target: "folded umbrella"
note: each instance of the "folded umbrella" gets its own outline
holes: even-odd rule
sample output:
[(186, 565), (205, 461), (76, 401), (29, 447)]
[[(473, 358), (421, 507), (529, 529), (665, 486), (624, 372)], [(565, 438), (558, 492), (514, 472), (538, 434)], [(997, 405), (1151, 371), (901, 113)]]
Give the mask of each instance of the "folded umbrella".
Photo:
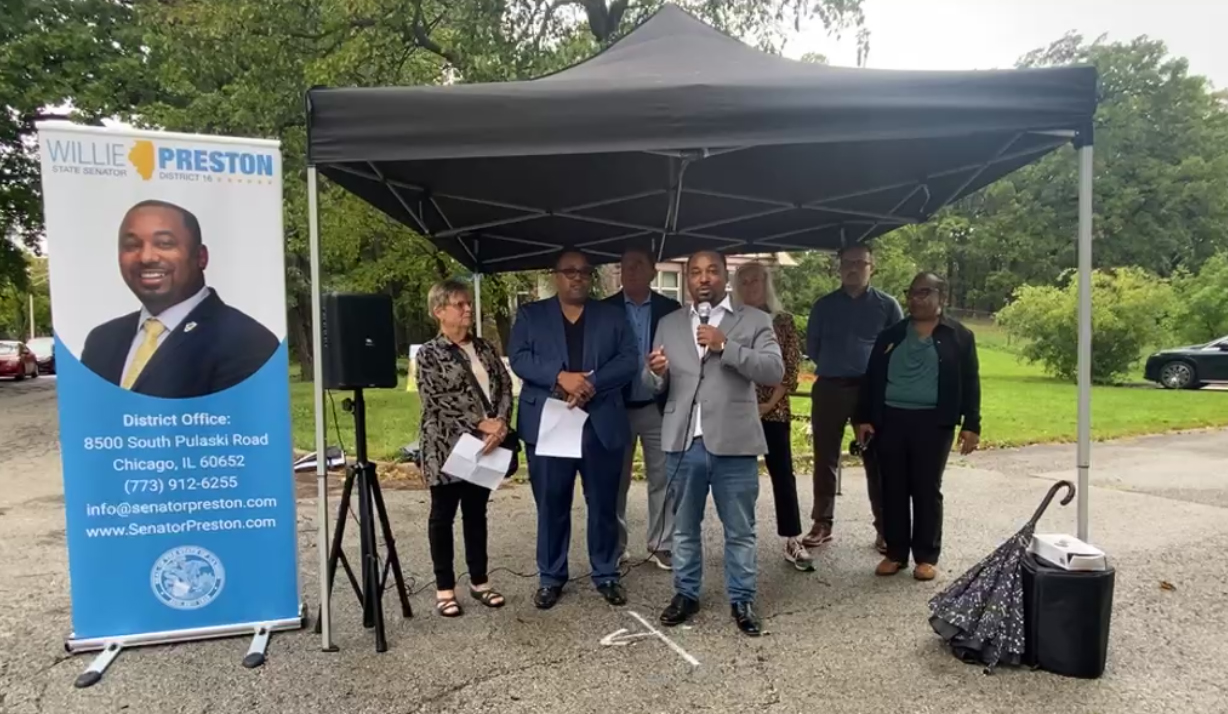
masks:
[(954, 583), (929, 601), (931, 626), (946, 641), (954, 655), (965, 662), (985, 665), (985, 674), (991, 674), (999, 664), (1019, 665), (1024, 654), (1025, 640), (1022, 563), (1038, 522), (1059, 489), (1065, 488), (1069, 491), (1060, 503), (1066, 506), (1075, 496), (1075, 487), (1071, 482), (1063, 480), (1055, 483), (1027, 524), (992, 553), (957, 579)]

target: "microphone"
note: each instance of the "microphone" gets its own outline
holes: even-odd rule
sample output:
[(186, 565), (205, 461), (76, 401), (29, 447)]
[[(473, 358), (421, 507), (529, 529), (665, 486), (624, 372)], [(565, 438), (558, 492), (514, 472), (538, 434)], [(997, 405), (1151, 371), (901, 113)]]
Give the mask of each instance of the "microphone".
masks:
[[(701, 325), (708, 325), (712, 309), (710, 303), (705, 301), (700, 303), (696, 307), (696, 311), (699, 317)], [(707, 347), (703, 345), (700, 357), (701, 363), (705, 361), (709, 355), (709, 351)], [(701, 380), (702, 378), (702, 370), (701, 372)]]
[(709, 302), (703, 302), (698, 304), (696, 310), (700, 320), (701, 324), (706, 325), (708, 324), (712, 308)]

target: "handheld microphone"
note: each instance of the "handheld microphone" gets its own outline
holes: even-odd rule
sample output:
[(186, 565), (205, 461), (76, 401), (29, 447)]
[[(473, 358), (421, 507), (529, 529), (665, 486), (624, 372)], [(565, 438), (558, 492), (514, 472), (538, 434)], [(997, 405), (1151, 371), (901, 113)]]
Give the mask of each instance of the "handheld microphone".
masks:
[(712, 309), (710, 303), (706, 302), (698, 303), (696, 310), (701, 324), (706, 325), (708, 324)]

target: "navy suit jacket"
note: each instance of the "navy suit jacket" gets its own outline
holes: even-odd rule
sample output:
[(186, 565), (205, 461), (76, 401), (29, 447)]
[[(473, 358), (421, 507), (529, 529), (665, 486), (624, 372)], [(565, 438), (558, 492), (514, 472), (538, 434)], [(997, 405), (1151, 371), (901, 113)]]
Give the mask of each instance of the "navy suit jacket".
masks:
[(558, 373), (565, 371), (593, 372), (589, 379), (597, 392), (584, 408), (589, 415), (589, 423), (604, 446), (611, 450), (623, 449), (630, 440), (630, 428), (623, 398), (623, 388), (639, 375), (638, 345), (626, 317), (625, 308), (590, 299), (584, 307), (584, 353), (582, 365), (569, 365), (562, 310), (557, 297), (522, 305), (513, 325), (509, 347), (510, 363), (513, 371), (522, 381), (517, 412), (517, 431), (526, 444), (536, 444), (543, 405), (556, 389)]
[[(650, 314), (649, 342), (650, 348), (653, 343), (660, 319), (681, 307), (678, 301), (650, 289)], [(626, 314), (626, 300), (622, 290), (607, 298), (603, 302), (616, 306)], [(664, 392), (657, 396), (658, 407), (662, 410), (669, 394)], [(633, 385), (629, 384), (623, 390), (624, 401), (629, 401)], [(643, 366), (644, 355), (640, 355), (641, 362), (639, 365)], [(634, 329), (631, 329), (634, 337)]]
[[(239, 384), (260, 369), (278, 348), (279, 342), (273, 333), (248, 315), (224, 303), (212, 289), (209, 294), (163, 341), (132, 386), (131, 392), (169, 399), (197, 397), (215, 393)], [(88, 334), (80, 361), (88, 368), (113, 384), (121, 384), (126, 359), (139, 328), (140, 310), (98, 325)]]

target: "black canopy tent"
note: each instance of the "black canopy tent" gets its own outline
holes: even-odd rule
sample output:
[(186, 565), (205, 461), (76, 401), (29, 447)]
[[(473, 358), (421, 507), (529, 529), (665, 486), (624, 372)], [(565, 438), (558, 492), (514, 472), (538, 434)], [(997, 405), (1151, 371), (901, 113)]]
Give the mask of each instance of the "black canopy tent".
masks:
[[(1097, 75), (1091, 67), (964, 72), (911, 72), (837, 68), (798, 62), (755, 50), (670, 5), (595, 57), (557, 73), (529, 81), (418, 87), (313, 89), (307, 93), (309, 180), (314, 310), (319, 311), (317, 171), (419, 233), (475, 272), (478, 291), (481, 274), (548, 267), (563, 248), (581, 248), (597, 263), (616, 261), (629, 241), (651, 241), (661, 260), (711, 248), (727, 253), (827, 249), (860, 243), (901, 226), (924, 222), (940, 208), (1072, 141), (1081, 149), (1080, 218), (1080, 301), (1079, 534), (1085, 538), (1090, 394), (1090, 258), (1091, 120), (1096, 107)], [(315, 337), (317, 454), (325, 448), (318, 320)], [(322, 543), (328, 543), (322, 460), (320, 468)]]

